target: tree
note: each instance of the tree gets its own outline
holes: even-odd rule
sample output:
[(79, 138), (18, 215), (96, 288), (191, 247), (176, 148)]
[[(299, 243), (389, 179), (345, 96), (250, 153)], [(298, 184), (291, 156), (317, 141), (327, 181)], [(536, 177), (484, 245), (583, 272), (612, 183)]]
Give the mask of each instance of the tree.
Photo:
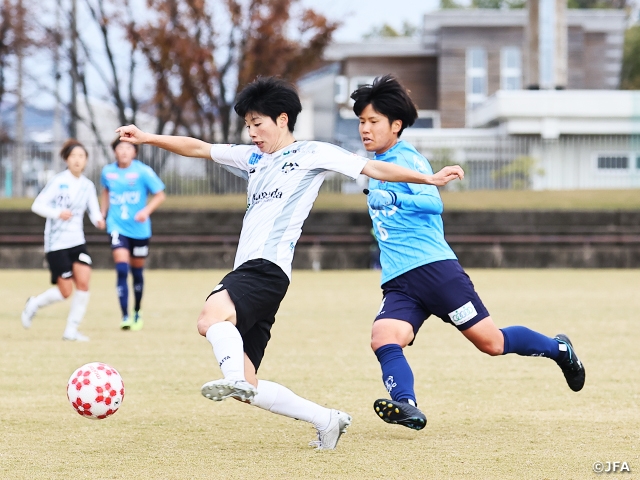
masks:
[(386, 23), (380, 26), (374, 26), (368, 32), (363, 35), (363, 39), (380, 38), (409, 37), (412, 37), (419, 33), (419, 28), (409, 22), (404, 21), (401, 30), (398, 31), (388, 24)]
[(440, 0), (440, 8), (441, 10), (452, 9), (459, 9), (464, 8), (464, 5), (455, 1), (456, 0)]
[(0, 0), (0, 105), (2, 102), (6, 89), (6, 75), (9, 65), (9, 60), (13, 52), (13, 31), (14, 9), (10, 0)]
[(148, 5), (155, 13), (149, 21), (130, 30), (130, 40), (141, 49), (153, 73), (156, 86), (153, 103), (158, 122), (158, 133), (183, 131), (190, 135), (210, 141), (237, 141), (240, 133), (238, 122), (232, 122), (232, 105), (239, 90), (258, 76), (278, 75), (290, 81), (294, 81), (315, 66), (338, 25), (310, 9), (298, 8), (299, 0), (225, 0), (224, 11), (213, 12), (210, 4), (201, 0), (148, 0)]
[(636, 25), (628, 29), (625, 34), (621, 79), (621, 88), (629, 90), (640, 90), (640, 25)]
[(526, 4), (526, 0), (472, 0), (471, 4), (472, 8), (493, 9), (520, 9), (525, 8)]

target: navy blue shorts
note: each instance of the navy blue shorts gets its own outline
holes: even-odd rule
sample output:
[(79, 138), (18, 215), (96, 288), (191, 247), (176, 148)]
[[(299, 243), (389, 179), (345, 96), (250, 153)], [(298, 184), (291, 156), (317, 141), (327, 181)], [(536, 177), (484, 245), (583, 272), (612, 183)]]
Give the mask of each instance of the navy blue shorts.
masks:
[(135, 239), (125, 236), (115, 231), (111, 233), (111, 249), (114, 250), (120, 248), (128, 249), (132, 258), (147, 258), (149, 251), (149, 238), (143, 239)]
[(375, 320), (388, 318), (402, 320), (411, 324), (415, 335), (426, 319), (432, 314), (464, 331), (490, 315), (476, 292), (470, 279), (456, 260), (444, 260), (417, 267), (383, 284), (383, 301)]

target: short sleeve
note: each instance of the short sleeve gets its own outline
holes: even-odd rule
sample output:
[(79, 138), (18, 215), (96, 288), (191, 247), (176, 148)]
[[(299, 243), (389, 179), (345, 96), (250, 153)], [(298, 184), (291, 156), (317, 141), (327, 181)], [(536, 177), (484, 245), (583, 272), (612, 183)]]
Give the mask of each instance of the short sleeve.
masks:
[(263, 156), (255, 146), (227, 144), (213, 144), (211, 147), (210, 154), (211, 158), (217, 163), (247, 172), (250, 168), (250, 162), (254, 155), (257, 158)]
[(340, 147), (331, 144), (320, 142), (314, 142), (315, 154), (312, 167), (338, 172), (351, 178), (356, 179), (360, 175), (366, 164), (370, 160), (350, 152)]
[(145, 174), (147, 188), (153, 195), (165, 189), (165, 185), (156, 173), (151, 167), (146, 166), (145, 171), (146, 169), (146, 176)]

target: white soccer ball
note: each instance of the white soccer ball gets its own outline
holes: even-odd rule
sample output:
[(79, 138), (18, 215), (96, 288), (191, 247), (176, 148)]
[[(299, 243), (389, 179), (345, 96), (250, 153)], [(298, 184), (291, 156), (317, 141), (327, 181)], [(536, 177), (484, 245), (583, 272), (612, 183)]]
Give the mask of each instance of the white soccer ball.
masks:
[(106, 364), (99, 362), (92, 362), (84, 365), (76, 370), (69, 379), (67, 387), (67, 397), (73, 408), (83, 417), (93, 419), (104, 419), (114, 414), (122, 404), (125, 390), (123, 381), (117, 370)]

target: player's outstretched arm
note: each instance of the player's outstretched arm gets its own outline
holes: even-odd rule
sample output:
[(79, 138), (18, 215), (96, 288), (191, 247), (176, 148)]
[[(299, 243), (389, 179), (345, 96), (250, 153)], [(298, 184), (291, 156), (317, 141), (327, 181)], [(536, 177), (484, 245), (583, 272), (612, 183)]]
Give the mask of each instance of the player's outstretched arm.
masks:
[(448, 166), (436, 173), (432, 175), (425, 174), (390, 163), (374, 160), (369, 160), (362, 171), (363, 174), (375, 179), (385, 181), (424, 184), (439, 186), (443, 186), (455, 179), (464, 179), (464, 170), (459, 166)]
[(134, 125), (120, 126), (116, 131), (120, 136), (120, 140), (134, 144), (147, 144), (155, 146), (186, 157), (203, 158), (211, 159), (210, 152), (211, 148), (211, 144), (195, 138), (182, 136), (161, 135), (144, 132)]

